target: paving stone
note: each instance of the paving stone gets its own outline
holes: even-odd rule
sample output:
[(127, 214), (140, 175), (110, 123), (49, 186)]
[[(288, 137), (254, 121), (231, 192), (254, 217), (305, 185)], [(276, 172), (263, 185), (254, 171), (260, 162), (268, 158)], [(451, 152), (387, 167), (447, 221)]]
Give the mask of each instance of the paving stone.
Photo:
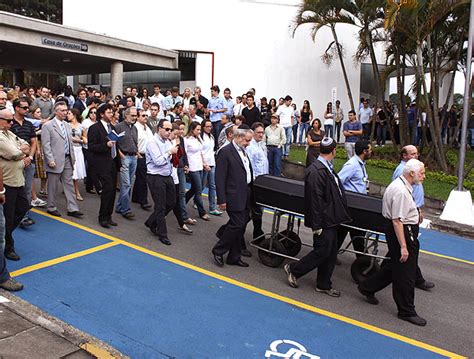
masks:
[(17, 314), (13, 312), (3, 305), (0, 305), (0, 339), (6, 338), (15, 335), (19, 333), (35, 326), (35, 325)]
[(78, 349), (75, 345), (43, 328), (39, 327), (33, 327), (14, 336), (0, 340), (0, 352), (3, 359), (31, 358), (54, 359), (60, 358), (77, 351)]

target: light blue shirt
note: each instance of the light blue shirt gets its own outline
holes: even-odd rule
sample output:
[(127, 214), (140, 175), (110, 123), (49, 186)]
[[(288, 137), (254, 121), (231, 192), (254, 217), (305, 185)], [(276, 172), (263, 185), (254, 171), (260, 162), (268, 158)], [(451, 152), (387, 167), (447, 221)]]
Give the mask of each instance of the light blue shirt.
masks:
[(264, 141), (257, 142), (253, 138), (249, 146), (245, 149), (252, 165), (254, 179), (260, 175), (264, 175), (269, 173), (269, 166), (266, 147)]
[(147, 142), (145, 154), (146, 158), (147, 172), (149, 174), (165, 176), (170, 176), (172, 172), (171, 154), (169, 152), (172, 146), (171, 141), (162, 139), (162, 138), (158, 133), (153, 136), (153, 138)]
[(367, 173), (365, 167), (365, 162), (361, 160), (359, 156), (355, 155), (345, 163), (338, 175), (344, 189), (349, 191), (363, 194), (367, 194), (367, 186), (366, 186), (368, 178)]
[(228, 116), (229, 120), (232, 118), (233, 114), (233, 110), (234, 104), (232, 99), (230, 97), (227, 101), (224, 97), (224, 107), (228, 110), (224, 113)]
[(324, 158), (320, 156), (318, 156), (318, 160), (326, 166), (331, 173), (333, 172), (333, 165), (328, 161)]
[[(209, 100), (208, 107), (206, 108), (210, 109), (215, 110), (220, 110), (224, 108), (225, 108), (225, 106), (224, 99), (218, 96), (219, 97), (211, 97)], [(215, 113), (216, 112), (211, 112), (209, 117), (210, 117), (211, 122), (215, 122), (220, 121), (223, 114), (223, 112)]]
[(39, 128), (41, 127), (41, 122), (43, 121), (39, 120), (33, 118), (25, 117), (26, 120), (33, 124), (34, 127), (38, 129)]
[(183, 104), (183, 99), (182, 97), (178, 95), (178, 96), (174, 98), (172, 95), (168, 95), (170, 96), (165, 97), (165, 106), (168, 111), (173, 109), (176, 103), (180, 103)]
[[(424, 206), (424, 189), (422, 184), (418, 184), (414, 184), (412, 185), (413, 189), (413, 193), (412, 194), (415, 201), (417, 207), (420, 208)], [(403, 170), (406, 164), (406, 162), (402, 160), (395, 170), (392, 176), (392, 181), (404, 174), (403, 173)]]

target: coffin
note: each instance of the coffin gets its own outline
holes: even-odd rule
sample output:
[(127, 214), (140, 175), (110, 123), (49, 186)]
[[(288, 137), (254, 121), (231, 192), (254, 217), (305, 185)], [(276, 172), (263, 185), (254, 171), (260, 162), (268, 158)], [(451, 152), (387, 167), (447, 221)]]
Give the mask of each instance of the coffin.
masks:
[[(292, 179), (266, 175), (257, 177), (254, 183), (256, 201), (261, 205), (278, 209), (287, 212), (297, 214), (304, 216), (304, 182)], [(377, 232), (385, 232), (387, 221), (382, 215), (382, 199), (377, 197), (346, 191), (346, 195), (349, 211), (352, 221), (349, 225)]]

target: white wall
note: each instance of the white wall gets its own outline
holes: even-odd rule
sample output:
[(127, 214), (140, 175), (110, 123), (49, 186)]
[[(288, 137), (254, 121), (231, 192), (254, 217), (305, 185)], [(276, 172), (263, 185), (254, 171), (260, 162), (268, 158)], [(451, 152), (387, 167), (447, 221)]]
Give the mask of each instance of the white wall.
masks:
[[(310, 100), (315, 116), (322, 116), (326, 103), (331, 100), (331, 88), (336, 87), (343, 109), (348, 110), (349, 106), (339, 61), (335, 61), (329, 69), (319, 58), (332, 39), (329, 29), (322, 29), (313, 44), (308, 26), (299, 28), (292, 39), (290, 29), (299, 1), (295, 0), (280, 0), (264, 2), (237, 0), (181, 0), (167, 1), (137, 0), (132, 3), (123, 1), (63, 0), (63, 24), (153, 46), (179, 50), (210, 51), (215, 52), (215, 83), (222, 89), (230, 87), (234, 96), (240, 95), (251, 87), (256, 88), (258, 97), (276, 98), (290, 94), (299, 108), (305, 98)], [(359, 97), (360, 75), (359, 67), (353, 63), (353, 56), (357, 46), (356, 28), (340, 24), (338, 34), (346, 52), (346, 63), (356, 107)], [(210, 56), (198, 55), (198, 70), (196, 83), (202, 87), (205, 94), (209, 94)]]

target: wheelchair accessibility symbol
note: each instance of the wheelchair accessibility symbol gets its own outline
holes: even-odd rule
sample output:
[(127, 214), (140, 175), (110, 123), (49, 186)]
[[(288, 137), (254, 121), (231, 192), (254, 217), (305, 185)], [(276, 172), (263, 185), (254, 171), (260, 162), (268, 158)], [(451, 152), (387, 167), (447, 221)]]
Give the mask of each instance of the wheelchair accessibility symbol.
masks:
[(265, 351), (265, 358), (274, 358), (297, 359), (320, 359), (320, 357), (312, 354), (308, 353), (305, 347), (299, 343), (294, 341), (284, 339), (286, 340), (277, 340), (273, 341), (270, 345), (270, 350)]

